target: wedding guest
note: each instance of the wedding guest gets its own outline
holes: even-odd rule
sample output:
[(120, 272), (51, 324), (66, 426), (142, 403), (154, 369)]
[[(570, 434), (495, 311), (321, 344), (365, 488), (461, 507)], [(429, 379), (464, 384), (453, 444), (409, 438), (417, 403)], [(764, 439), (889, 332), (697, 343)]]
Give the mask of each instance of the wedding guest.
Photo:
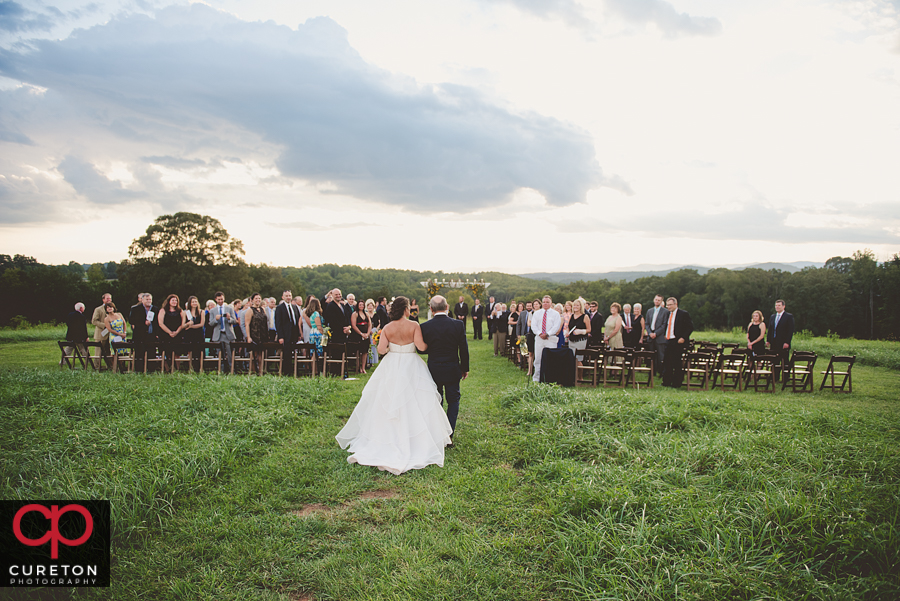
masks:
[(110, 334), (108, 328), (105, 327), (106, 309), (106, 304), (112, 301), (112, 294), (106, 293), (101, 296), (101, 304), (95, 308), (92, 315), (91, 322), (94, 327), (93, 338), (95, 342), (100, 342), (101, 346), (97, 348), (94, 352), (95, 357), (94, 362), (96, 367), (99, 368), (100, 364), (99, 356), (107, 357), (108, 364), (111, 360), (109, 357), (110, 353)]
[(794, 319), (793, 315), (785, 311), (785, 302), (779, 298), (775, 303), (775, 309), (776, 313), (770, 316), (767, 326), (767, 340), (770, 350), (780, 358), (775, 367), (775, 380), (780, 380), (780, 372), (787, 367), (794, 330)]
[(582, 352), (586, 348), (588, 339), (591, 329), (590, 321), (584, 312), (585, 306), (585, 300), (579, 297), (572, 302), (572, 315), (569, 322), (568, 339), (568, 346), (575, 352), (576, 364), (581, 366), (584, 356)]
[(766, 326), (762, 312), (756, 309), (752, 314), (751, 320), (747, 330), (747, 348), (751, 350), (754, 356), (758, 355), (765, 354)]
[(238, 322), (232, 306), (225, 304), (225, 300), (224, 293), (220, 292), (214, 293), (215, 306), (211, 309), (210, 318), (210, 322), (213, 326), (211, 341), (222, 343), (224, 354), (225, 372), (229, 373), (232, 362), (231, 343), (236, 340), (233, 324)]
[(528, 366), (527, 375), (530, 376), (533, 374), (533, 366), (535, 351), (535, 342), (536, 336), (532, 328), (533, 316), (537, 310), (541, 308), (541, 301), (536, 299), (531, 302), (531, 310), (528, 314), (527, 318), (526, 347), (528, 351)]
[(336, 343), (341, 344), (345, 343), (350, 332), (350, 326), (349, 319), (343, 310), (342, 299), (342, 294), (340, 289), (336, 288), (332, 290), (332, 301), (326, 305), (323, 312), (325, 322), (330, 330), (331, 335), (329, 343)]
[(621, 314), (620, 316), (621, 305), (615, 301), (610, 307), (610, 314), (605, 323), (605, 328), (604, 343), (611, 349), (615, 349), (622, 348), (623, 344), (622, 327), (623, 324)]
[[(66, 342), (72, 342), (73, 346), (66, 346), (64, 352), (66, 356), (71, 356), (73, 352), (73, 347), (77, 347), (79, 354), (83, 356), (87, 355), (87, 348), (85, 344), (88, 340), (87, 327), (87, 323), (84, 315), (85, 307), (83, 303), (79, 302), (74, 305), (74, 310), (67, 315), (66, 322), (67, 326), (66, 337)], [(63, 365), (62, 359), (59, 365)]]
[(377, 298), (375, 314), (373, 321), (373, 325), (376, 329), (380, 330), (391, 321), (387, 311), (387, 299), (383, 295)]
[(560, 314), (560, 326), (557, 332), (557, 348), (561, 348), (565, 347), (567, 342), (565, 336), (563, 316), (565, 310), (563, 303), (556, 303), (553, 308), (554, 310)]
[(641, 349), (643, 346), (645, 337), (644, 320), (642, 313), (642, 305), (636, 302), (633, 306), (632, 316), (633, 322), (633, 335), (636, 339), (634, 348)]
[(310, 331), (310, 343), (316, 345), (316, 355), (320, 357), (324, 354), (322, 343), (324, 335), (324, 327), (321, 312), (321, 307), (318, 298), (313, 297), (309, 301), (305, 311), (306, 316), (309, 318), (311, 326)]
[(252, 357), (257, 371), (261, 376), (263, 372), (265, 350), (261, 345), (265, 343), (268, 339), (268, 318), (265, 310), (262, 305), (262, 296), (258, 293), (254, 293), (250, 298), (249, 306), (244, 313), (244, 328), (247, 333), (247, 342), (254, 345), (252, 352)]
[(375, 317), (376, 303), (372, 298), (366, 300), (365, 304), (367, 316), (371, 325), (371, 331), (369, 339), (368, 356), (367, 365), (376, 365), (378, 361), (377, 344), (374, 339), (375, 332), (377, 331), (375, 324)]
[(669, 314), (667, 321), (665, 335), (667, 342), (663, 380), (663, 385), (677, 388), (681, 386), (684, 376), (682, 361), (683, 354), (688, 345), (693, 328), (692, 320), (688, 312), (678, 308), (678, 300), (674, 297), (668, 297), (666, 304)]
[[(180, 305), (180, 301), (177, 295), (171, 293), (163, 303), (162, 309), (157, 316), (157, 324), (159, 327), (159, 339), (162, 344), (181, 342), (182, 332), (185, 328), (186, 316)], [(175, 351), (163, 347), (163, 372), (170, 372), (172, 358)]]
[(243, 301), (240, 299), (235, 299), (231, 305), (235, 315), (236, 323), (239, 327), (234, 328), (235, 340), (237, 342), (242, 342), (246, 339), (241, 324), (241, 314), (243, 307)]
[(184, 333), (184, 342), (192, 344), (194, 348), (189, 352), (191, 353), (192, 365), (196, 372), (200, 370), (200, 359), (202, 352), (202, 345), (204, 341), (204, 332), (206, 321), (206, 317), (205, 312), (201, 309), (199, 301), (196, 296), (190, 296), (186, 304), (186, 319)]
[(355, 353), (357, 356), (357, 371), (361, 374), (365, 374), (366, 360), (370, 345), (371, 323), (366, 312), (365, 302), (361, 300), (356, 303), (356, 309), (351, 317), (351, 332), (348, 353)]
[(591, 333), (588, 340), (588, 347), (599, 348), (604, 345), (604, 320), (603, 316), (599, 311), (599, 304), (596, 300), (589, 303), (589, 316), (591, 324)]
[(292, 373), (294, 364), (294, 355), (297, 343), (300, 339), (301, 334), (302, 320), (299, 310), (293, 301), (293, 296), (291, 290), (284, 290), (282, 294), (282, 301), (276, 308), (276, 317), (277, 343), (282, 346), (281, 367), (281, 374), (287, 375)]
[(495, 329), (494, 319), (493, 316), (496, 304), (494, 296), (490, 296), (488, 302), (485, 307), (485, 311), (488, 331), (488, 339), (491, 340)]
[(277, 301), (273, 296), (268, 298), (264, 299), (264, 307), (266, 312), (268, 329), (267, 336), (268, 334), (268, 342), (274, 342), (277, 338), (277, 332), (274, 319), (275, 310), (277, 306)]
[(551, 296), (547, 295), (542, 298), (541, 308), (535, 311), (532, 317), (531, 328), (536, 337), (535, 338), (533, 381), (540, 382), (540, 376), (542, 353), (545, 348), (556, 348), (558, 341), (558, 333), (562, 325), (561, 314), (553, 309)]
[(299, 313), (301, 317), (300, 328), (300, 338), (297, 342), (308, 343), (311, 326), (309, 318), (305, 313), (305, 307), (308, 302), (309, 294), (305, 301), (302, 296), (298, 295), (293, 298), (293, 302), (297, 309), (297, 313)]
[(622, 320), (622, 346), (628, 348), (635, 348), (635, 329), (633, 322), (632, 305), (627, 303), (622, 306), (621, 316)]
[(155, 326), (155, 319), (159, 312), (159, 308), (152, 304), (152, 295), (148, 293), (142, 293), (141, 303), (132, 307), (129, 313), (128, 320), (132, 328), (132, 336), (135, 343), (135, 371), (143, 372), (145, 367), (145, 360), (148, 352), (155, 352), (155, 345), (159, 328)]
[(573, 301), (566, 301), (563, 307), (563, 311), (562, 315), (563, 321), (562, 333), (564, 338), (568, 341), (568, 334), (570, 327), (569, 323), (571, 318), (573, 314)]
[(657, 353), (656, 367), (657, 375), (661, 376), (663, 372), (664, 360), (666, 349), (665, 328), (668, 318), (668, 311), (665, 307), (662, 295), (658, 294), (654, 296), (654, 307), (648, 311), (648, 315), (645, 321), (646, 327), (646, 333), (647, 349)]
[(206, 342), (211, 341), (213, 329), (213, 325), (210, 319), (210, 314), (212, 310), (216, 305), (215, 300), (209, 299), (206, 303), (206, 310), (204, 314), (205, 323), (206, 325), (204, 329), (204, 337)]
[(111, 342), (125, 342), (127, 335), (126, 323), (123, 315), (117, 312), (115, 304), (110, 300), (104, 307), (106, 311), (106, 316), (104, 319), (104, 327), (108, 330), (111, 337)]
[(473, 336), (473, 340), (479, 339), (477, 340), (483, 339), (483, 327), (485, 311), (484, 307), (481, 303), (479, 298), (475, 298), (472, 313)]
[(517, 337), (516, 332), (519, 316), (519, 306), (514, 302), (510, 307), (509, 312), (508, 310), (509, 316), (507, 322), (507, 336), (510, 341), (517, 342)]
[(527, 308), (525, 302), (520, 301), (517, 305), (517, 311), (518, 317), (515, 330), (516, 340), (517, 345), (519, 344), (522, 337), (526, 336), (528, 329), (528, 320), (530, 316), (530, 312)]
[(504, 350), (507, 331), (508, 312), (506, 310), (506, 305), (500, 303), (496, 303), (492, 317), (494, 325), (495, 323), (493, 341), (494, 356), (496, 357)]

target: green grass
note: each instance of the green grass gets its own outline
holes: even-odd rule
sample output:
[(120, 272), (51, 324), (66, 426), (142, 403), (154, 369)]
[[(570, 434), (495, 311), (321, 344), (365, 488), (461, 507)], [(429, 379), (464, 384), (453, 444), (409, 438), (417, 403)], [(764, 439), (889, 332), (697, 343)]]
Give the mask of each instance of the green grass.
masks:
[(52, 324), (40, 324), (40, 325), (17, 329), (5, 328), (0, 328), (0, 345), (14, 343), (41, 341), (54, 341), (65, 340), (67, 326)]
[(487, 340), (472, 344), (472, 375), (465, 381), (455, 449), (448, 451), (444, 469), (433, 466), (397, 477), (349, 463), (333, 438), (351, 412), (366, 380), (98, 374), (61, 371), (53, 344), (17, 343), (0, 347), (0, 493), (5, 498), (110, 498), (114, 515), (113, 587), (81, 591), (78, 597), (105, 599), (711, 599), (900, 599), (900, 426), (897, 371), (863, 365), (854, 369), (854, 393), (777, 394), (571, 389), (532, 385), (504, 359), (493, 357)]

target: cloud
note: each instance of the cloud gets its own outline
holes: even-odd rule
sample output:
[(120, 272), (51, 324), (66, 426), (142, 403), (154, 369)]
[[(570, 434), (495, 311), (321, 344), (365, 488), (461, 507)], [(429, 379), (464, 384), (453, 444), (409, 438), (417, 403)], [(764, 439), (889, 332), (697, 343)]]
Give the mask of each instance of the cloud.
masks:
[(673, 5), (663, 0), (604, 0), (604, 4), (608, 10), (630, 22), (638, 24), (652, 23), (660, 29), (666, 37), (673, 38), (688, 35), (697, 35), (706, 36), (717, 35), (722, 32), (722, 24), (718, 19), (706, 17), (695, 17), (685, 13), (678, 13)]
[[(537, 189), (550, 205), (565, 206), (586, 201), (587, 191), (604, 185), (627, 192), (627, 184), (615, 176), (606, 176), (597, 163), (590, 133), (570, 124), (535, 113), (516, 114), (492, 104), (472, 88), (447, 84), (426, 86), (367, 64), (347, 42), (347, 32), (329, 18), (312, 18), (295, 30), (272, 22), (248, 23), (199, 3), (165, 8), (151, 17), (140, 15), (121, 16), (61, 40), (31, 40), (30, 47), (0, 50), (0, 75), (40, 86), (79, 109), (87, 121), (121, 143), (144, 148), (133, 160), (186, 170), (197, 159), (228, 155), (251, 156), (269, 153), (282, 174), (334, 192), (426, 213), (450, 211), (464, 213), (506, 202), (517, 189)], [(71, 164), (73, 182), (100, 199), (117, 199), (128, 192), (97, 179), (82, 165)]]
[(146, 198), (146, 193), (139, 191), (125, 189), (120, 182), (111, 180), (101, 173), (90, 163), (75, 156), (68, 156), (59, 164), (58, 169), (68, 183), (79, 193), (95, 204), (107, 205), (120, 203)]
[[(0, 31), (13, 32), (40, 31), (49, 31), (56, 23), (50, 16), (26, 9), (21, 5), (15, 2), (4, 0), (0, 2)], [(51, 9), (56, 12), (56, 17), (62, 14), (56, 9)]]
[(266, 222), (265, 224), (271, 227), (287, 229), (299, 229), (307, 231), (314, 231), (318, 232), (361, 227), (371, 227), (376, 224), (363, 222), (345, 223), (333, 224), (328, 226), (310, 222), (301, 222), (279, 223)]
[(713, 214), (706, 214), (695, 211), (683, 211), (670, 213), (654, 212), (653, 218), (625, 224), (615, 219), (580, 218), (576, 219), (548, 219), (559, 231), (569, 233), (641, 233), (662, 237), (721, 240), (766, 241), (791, 244), (796, 243), (831, 242), (881, 244), (895, 244), (900, 242), (900, 223), (894, 210), (891, 220), (878, 219), (891, 208), (880, 205), (870, 205), (853, 211), (854, 216), (864, 218), (867, 224), (857, 225), (804, 227), (790, 226), (787, 222), (791, 212), (753, 204), (744, 206), (733, 212)]
[(561, 20), (570, 26), (581, 29), (589, 29), (595, 25), (586, 15), (583, 6), (574, 0), (483, 0), (495, 4), (506, 4), (511, 5), (522, 11), (544, 19), (556, 18)]

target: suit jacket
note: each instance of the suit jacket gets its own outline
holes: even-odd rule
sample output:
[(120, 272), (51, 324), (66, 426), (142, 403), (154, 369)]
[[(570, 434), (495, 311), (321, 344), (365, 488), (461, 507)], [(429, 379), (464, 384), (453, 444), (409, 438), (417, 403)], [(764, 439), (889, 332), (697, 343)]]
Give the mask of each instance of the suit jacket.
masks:
[[(299, 338), (300, 327), (302, 318), (299, 309), (292, 303), (281, 302), (275, 309), (275, 321), (276, 339), (282, 339), (288, 342), (297, 342)], [(294, 317), (292, 321), (291, 313)]]
[(472, 314), (472, 318), (473, 322), (483, 319), (484, 315), (484, 305), (478, 304), (473, 307)]
[[(149, 333), (149, 326), (145, 325), (146, 315), (148, 310), (152, 312), (155, 320), (159, 313), (159, 308), (152, 304), (149, 309), (144, 306), (142, 302), (131, 307), (129, 313), (128, 320), (132, 327), (134, 341), (145, 340), (149, 337), (155, 336), (155, 333)], [(153, 327), (154, 331), (158, 328)]]
[[(221, 308), (217, 305), (211, 309), (209, 318), (212, 326), (212, 332), (211, 341), (215, 342), (226, 341), (230, 342), (235, 340), (235, 336), (232, 323), (237, 320), (233, 307), (229, 305), (223, 304)], [(219, 320), (222, 308), (225, 312), (225, 325), (224, 330), (220, 327)]]
[(108, 340), (109, 336), (109, 331), (104, 337), (100, 334), (106, 328), (105, 323), (106, 312), (105, 305), (100, 304), (94, 311), (92, 315), (91, 322), (94, 326), (94, 332), (93, 336), (95, 341)]
[(66, 318), (67, 327), (66, 338), (67, 341), (73, 341), (82, 342), (87, 341), (88, 337), (87, 330), (87, 323), (84, 314), (78, 311), (72, 311)]
[(784, 344), (791, 345), (794, 331), (794, 319), (792, 315), (784, 310), (776, 328), (775, 322), (776, 314), (771, 315), (767, 323), (767, 340), (770, 344), (771, 350), (782, 350)]
[(373, 319), (373, 326), (381, 329), (391, 321), (386, 309), (383, 305), (377, 305)]
[(467, 317), (469, 313), (469, 308), (467, 303), (457, 303), (454, 309), (456, 317)]
[(604, 328), (605, 324), (603, 316), (598, 310), (590, 319), (591, 329), (590, 340), (602, 342), (604, 335)]
[[(688, 312), (678, 308), (675, 313), (674, 336), (673, 342), (677, 343), (678, 339), (683, 338), (686, 344), (688, 340), (689, 340), (694, 328), (692, 320)], [(663, 338), (665, 338), (666, 329), (664, 329)], [(668, 323), (668, 315), (667, 317), (666, 324)]]
[(428, 346), (428, 367), (436, 381), (445, 381), (460, 380), (462, 373), (469, 372), (469, 357), (464, 324), (447, 316), (438, 315), (420, 325), (424, 341)]
[[(648, 335), (654, 332), (657, 336), (657, 340), (660, 341), (665, 342), (665, 332), (669, 314), (669, 310), (662, 306), (658, 307), (654, 307), (649, 310), (645, 316), (645, 329)], [(654, 315), (657, 310), (659, 313), (659, 317), (657, 317), (655, 330), (651, 327)]]

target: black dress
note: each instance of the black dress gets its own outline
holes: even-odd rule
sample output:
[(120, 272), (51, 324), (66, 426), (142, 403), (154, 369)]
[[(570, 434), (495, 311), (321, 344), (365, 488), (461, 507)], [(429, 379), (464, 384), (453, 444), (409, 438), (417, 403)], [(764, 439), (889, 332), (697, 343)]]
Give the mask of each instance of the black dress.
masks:
[(356, 312), (356, 328), (360, 330), (363, 334), (362, 336), (352, 329), (349, 337), (349, 341), (355, 349), (355, 353), (368, 354), (369, 340), (368, 335), (370, 331), (370, 327), (368, 315), (364, 312)]
[[(760, 337), (761, 329), (760, 325), (751, 323), (748, 329), (748, 335), (750, 342)], [(765, 341), (763, 338), (751, 346), (752, 351), (754, 356), (764, 354), (765, 352)]]
[[(182, 321), (181, 311), (179, 310), (174, 311), (164, 310), (163, 319), (163, 323), (170, 331), (174, 332), (181, 327)], [(180, 332), (176, 335), (173, 336), (161, 330), (160, 333), (160, 342), (180, 342), (182, 337), (182, 332)]]
[(259, 344), (267, 342), (268, 338), (268, 318), (263, 308), (251, 308), (252, 313), (249, 325), (249, 331), (250, 337), (254, 343)]
[(188, 312), (186, 326), (188, 326), (183, 332), (184, 342), (191, 343), (202, 343), (204, 340), (204, 328), (195, 328), (189, 327), (189, 324), (198, 323), (202, 320), (203, 312), (199, 312), (199, 315), (195, 316), (190, 312)]

